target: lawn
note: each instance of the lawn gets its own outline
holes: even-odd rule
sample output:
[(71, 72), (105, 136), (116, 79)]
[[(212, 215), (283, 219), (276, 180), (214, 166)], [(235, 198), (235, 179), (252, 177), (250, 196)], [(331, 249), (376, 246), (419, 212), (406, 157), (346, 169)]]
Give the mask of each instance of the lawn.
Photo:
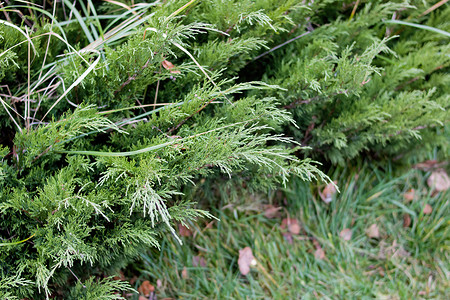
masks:
[[(182, 230), (184, 244), (180, 246), (174, 238), (168, 238), (163, 242), (161, 251), (154, 251), (142, 256), (142, 260), (133, 266), (143, 273), (134, 284), (137, 290), (145, 279), (154, 287), (157, 298), (190, 299), (335, 299), (340, 298), (375, 299), (445, 299), (449, 292), (449, 217), (449, 192), (433, 192), (426, 182), (432, 172), (412, 168), (396, 172), (390, 163), (377, 166), (367, 163), (360, 167), (335, 169), (328, 174), (331, 178), (337, 180), (340, 190), (328, 204), (321, 200), (319, 193), (325, 186), (305, 183), (294, 178), (283, 192), (272, 193), (272, 197), (260, 196), (258, 200), (247, 198), (234, 205), (220, 205), (211, 212), (220, 220), (206, 220), (198, 225), (192, 224), (189, 230)], [(257, 263), (246, 276), (241, 275), (238, 264), (239, 250), (250, 246)], [(290, 225), (298, 222), (300, 229), (281, 225), (287, 217)]]

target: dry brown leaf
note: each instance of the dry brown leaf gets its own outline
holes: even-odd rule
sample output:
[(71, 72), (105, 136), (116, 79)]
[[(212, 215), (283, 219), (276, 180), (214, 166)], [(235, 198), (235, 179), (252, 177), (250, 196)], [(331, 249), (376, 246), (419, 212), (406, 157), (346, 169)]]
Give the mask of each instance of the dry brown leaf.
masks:
[(298, 220), (289, 218), (286, 218), (282, 220), (281, 228), (285, 229), (286, 227), (290, 233), (296, 235), (300, 234), (301, 228), (298, 222)]
[(405, 192), (403, 196), (407, 203), (413, 201), (415, 197), (415, 190), (413, 189), (408, 190), (406, 193)]
[(170, 61), (164, 60), (163, 62), (162, 60), (162, 65), (166, 70), (170, 70), (174, 68), (175, 67)]
[(347, 228), (346, 228), (342, 230), (339, 235), (343, 240), (348, 241), (351, 239), (352, 235), (352, 230)]
[(405, 213), (403, 216), (403, 227), (406, 228), (410, 226), (411, 224), (411, 219), (410, 215)]
[(280, 211), (281, 207), (276, 207), (272, 205), (267, 205), (265, 208), (264, 216), (269, 219), (278, 218), (282, 215), (281, 214)]
[(256, 261), (252, 253), (252, 251), (250, 247), (246, 247), (240, 250), (239, 251), (239, 256), (238, 263), (239, 269), (242, 275), (247, 275), (250, 271), (250, 267), (256, 265)]
[(192, 259), (193, 266), (196, 267), (200, 266), (201, 267), (206, 267), (206, 262), (205, 258), (198, 256), (194, 256)]
[(148, 280), (145, 280), (140, 286), (138, 289), (139, 293), (143, 295), (148, 297), (152, 291), (153, 293), (155, 289), (155, 287), (153, 285), (152, 286)]
[(373, 224), (368, 228), (366, 229), (366, 233), (369, 238), (379, 238), (380, 234), (379, 233), (379, 229), (377, 225), (378, 224)]
[(433, 210), (430, 204), (426, 204), (423, 209), (423, 214), (431, 214)]
[(162, 63), (162, 65), (165, 69), (170, 71), (170, 73), (180, 74), (181, 72), (178, 70), (173, 70), (175, 67), (172, 63), (166, 60), (165, 59)]
[(185, 226), (181, 224), (179, 224), (178, 227), (180, 236), (187, 237), (192, 236), (192, 231), (188, 228)]
[(321, 260), (325, 259), (325, 253), (323, 249), (321, 248), (319, 248), (315, 251), (314, 255), (316, 259), (321, 259)]
[(181, 273), (181, 275), (183, 279), (187, 279), (189, 278), (188, 276), (188, 272), (186, 267), (184, 267)]
[(434, 171), (427, 180), (427, 183), (429, 187), (436, 191), (440, 192), (445, 191), (450, 188), (450, 179), (444, 169), (440, 169), (435, 171)]
[(333, 197), (336, 193), (337, 191), (335, 186), (337, 183), (337, 181), (332, 182), (334, 183), (330, 183), (321, 191), (323, 192), (319, 192), (319, 194), (321, 198), (325, 203), (329, 203), (331, 202)]

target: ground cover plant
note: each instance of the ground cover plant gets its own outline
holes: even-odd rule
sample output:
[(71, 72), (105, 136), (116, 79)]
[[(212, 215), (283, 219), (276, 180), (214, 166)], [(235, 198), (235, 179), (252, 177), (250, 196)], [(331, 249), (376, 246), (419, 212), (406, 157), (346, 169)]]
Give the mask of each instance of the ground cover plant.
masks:
[[(181, 225), (194, 224), (197, 218), (228, 217), (214, 210), (218, 195), (232, 203), (241, 198), (260, 192), (266, 193), (287, 184), (289, 179), (330, 183), (315, 161), (344, 165), (359, 155), (381, 158), (419, 160), (433, 148), (439, 161), (448, 158), (448, 65), (448, 4), (422, 1), (247, 1), (64, 1), (7, 1), (0, 6), (0, 131), (1, 160), (0, 177), (0, 273), (0, 295), (4, 298), (57, 298), (116, 299), (131, 291), (129, 283), (110, 277), (152, 248), (158, 249), (171, 236), (181, 245)], [(197, 207), (195, 202), (209, 200), (210, 206)], [(300, 198), (301, 205), (310, 205), (308, 200)]]

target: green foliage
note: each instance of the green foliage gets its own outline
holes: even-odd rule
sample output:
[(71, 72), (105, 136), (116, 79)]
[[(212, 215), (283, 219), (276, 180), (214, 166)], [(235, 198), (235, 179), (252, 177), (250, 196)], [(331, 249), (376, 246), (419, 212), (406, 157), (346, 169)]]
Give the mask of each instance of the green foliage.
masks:
[(78, 282), (71, 291), (67, 298), (75, 300), (81, 299), (85, 300), (94, 299), (106, 300), (127, 299), (116, 293), (114, 293), (118, 290), (125, 291), (135, 291), (124, 282), (116, 281), (111, 278), (106, 278), (101, 280), (95, 283), (92, 277), (87, 280), (87, 281), (82, 283)]
[[(169, 234), (177, 237), (176, 226), (201, 217), (213, 218), (207, 211), (196, 209), (194, 198), (182, 192), (203, 178), (216, 176), (257, 178), (258, 183), (248, 185), (254, 191), (263, 191), (286, 183), (292, 173), (306, 180), (328, 178), (308, 159), (299, 159), (293, 154), (302, 148), (289, 138), (273, 132), (284, 124), (294, 122), (289, 113), (282, 109), (275, 98), (243, 95), (249, 90), (263, 90), (279, 88), (260, 82), (239, 83), (226, 75), (233, 71), (205, 69), (188, 50), (197, 36), (216, 31), (214, 26), (196, 21), (183, 24), (177, 16), (167, 17), (170, 9), (146, 5), (138, 11), (142, 19), (128, 16), (87, 24), (82, 16), (88, 13), (81, 1), (74, 6), (64, 0), (64, 4), (74, 15), (76, 22), (68, 21), (60, 5), (47, 17), (28, 15), (36, 31), (10, 26), (2, 34), (2, 52), (8, 57), (2, 64), (2, 78), (6, 92), (0, 96), (7, 121), (1, 125), (8, 139), (2, 140), (2, 158), (0, 182), (1, 245), (0, 250), (2, 285), (5, 297), (49, 298), (55, 294), (74, 299), (121, 298), (114, 292), (127, 290), (126, 284), (113, 280), (99, 280), (103, 276), (114, 273), (150, 247), (160, 248), (160, 239)], [(223, 55), (218, 68), (227, 67), (224, 61), (236, 51), (247, 53), (264, 45), (258, 38), (247, 38), (233, 44)], [(258, 11), (239, 21), (246, 28), (255, 23), (275, 30), (266, 14)], [(2, 10), (7, 14), (12, 9), (44, 12), (35, 6), (25, 7), (11, 5)], [(168, 58), (188, 56), (172, 70), (166, 67)], [(155, 99), (147, 97), (148, 90), (154, 90), (156, 82)], [(9, 67), (14, 58), (18, 60), (16, 69)], [(192, 84), (183, 84), (183, 77), (191, 79)], [(96, 40), (102, 31), (106, 41)], [(76, 281), (76, 285), (70, 289), (65, 286)], [(127, 19), (112, 29), (113, 23)], [(78, 40), (74, 32), (84, 32)], [(45, 24), (52, 20), (55, 27)], [(101, 30), (93, 24), (106, 28)]]
[[(223, 1), (169, 1), (149, 3), (89, 1), (65, 1), (41, 5), (11, 1), (0, 9), (0, 56), (1, 147), (0, 184), (0, 255), (1, 289), (6, 298), (43, 298), (57, 295), (71, 298), (117, 298), (116, 292), (128, 289), (119, 281), (102, 279), (128, 264), (150, 247), (158, 248), (168, 234), (180, 241), (175, 228), (201, 217), (214, 217), (206, 211), (196, 208), (197, 194), (207, 198), (211, 191), (196, 192), (205, 180), (219, 184), (216, 188), (235, 197), (245, 188), (247, 193), (266, 192), (286, 183), (293, 174), (302, 180), (327, 179), (312, 159), (327, 159), (339, 164), (366, 151), (389, 157), (397, 156), (422, 139), (423, 149), (437, 146), (448, 156), (448, 141), (445, 137), (448, 120), (448, 37), (433, 28), (448, 31), (448, 5), (425, 16), (419, 14), (430, 5), (417, 0), (416, 9), (409, 3), (362, 1), (354, 16), (349, 17), (354, 6), (344, 1), (306, 1), (301, 5), (295, 0)], [(383, 22), (393, 16), (423, 24), (418, 28)]]
[[(379, 3), (375, 1), (361, 6), (352, 21), (343, 16), (332, 19), (327, 16), (326, 22), (315, 20), (330, 7), (312, 8), (314, 15), (310, 29), (311, 33), (273, 54), (271, 58), (266, 58), (274, 68), (268, 70), (263, 76), (263, 80), (287, 88), (289, 92), (276, 92), (276, 96), (283, 100), (284, 107), (293, 112), (300, 130), (291, 127), (291, 132), (304, 144), (312, 148), (310, 154), (316, 157), (323, 156), (333, 162), (341, 164), (364, 153), (374, 153), (379, 157), (395, 157), (408, 154), (408, 150), (413, 149), (412, 155), (420, 158), (420, 151), (439, 146), (443, 151), (444, 157), (448, 157), (448, 139), (442, 139), (442, 130), (449, 120), (449, 97), (447, 81), (449, 64), (447, 36), (437, 33), (382, 23), (384, 19), (408, 17), (423, 21), (424, 17), (417, 17), (417, 13), (426, 9), (418, 0), (418, 9), (406, 4)], [(448, 21), (444, 19), (450, 10), (447, 6), (434, 13), (425, 23), (429, 26), (449, 31)], [(422, 148), (416, 146), (421, 143)]]

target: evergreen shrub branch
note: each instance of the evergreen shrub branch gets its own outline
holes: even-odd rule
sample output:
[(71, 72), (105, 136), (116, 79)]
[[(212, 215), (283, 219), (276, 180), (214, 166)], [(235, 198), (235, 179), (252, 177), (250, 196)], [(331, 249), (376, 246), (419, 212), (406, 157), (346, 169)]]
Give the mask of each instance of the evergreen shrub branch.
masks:
[[(355, 8), (340, 0), (312, 1), (279, 0), (251, 1), (220, 0), (192, 1), (119, 2), (69, 1), (37, 4), (8, 2), (0, 11), (0, 59), (0, 262), (0, 297), (10, 299), (63, 297), (69, 299), (119, 299), (130, 289), (127, 284), (109, 277), (170, 235), (177, 237), (177, 225), (213, 216), (195, 204), (217, 190), (233, 199), (245, 188), (247, 193), (264, 192), (284, 184), (294, 175), (306, 180), (331, 181), (319, 169), (314, 159), (343, 164), (357, 156), (400, 157), (414, 149), (413, 157), (420, 158), (420, 151), (436, 147), (448, 157), (449, 59), (448, 37), (442, 33), (450, 30), (446, 17), (450, 8), (444, 5), (426, 14), (432, 4), (426, 1), (364, 1)], [(207, 190), (204, 180), (214, 182), (214, 189)], [(413, 28), (402, 21), (421, 25)]]

